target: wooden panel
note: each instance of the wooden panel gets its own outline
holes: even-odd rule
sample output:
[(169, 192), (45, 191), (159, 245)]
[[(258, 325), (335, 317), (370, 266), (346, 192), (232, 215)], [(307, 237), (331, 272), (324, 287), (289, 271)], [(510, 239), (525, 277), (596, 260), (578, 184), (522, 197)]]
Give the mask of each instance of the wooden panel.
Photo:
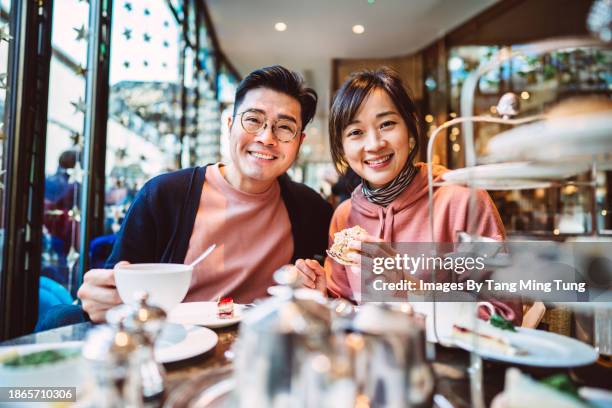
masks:
[(415, 100), (419, 100), (423, 98), (422, 77), (422, 58), (420, 54), (415, 54), (417, 55), (389, 58), (374, 59), (336, 59), (332, 65), (335, 69), (334, 77), (333, 90), (334, 93), (352, 72), (368, 69), (376, 69), (385, 66), (392, 68), (398, 72), (406, 85), (410, 88), (412, 95)]
[(592, 0), (505, 0), (494, 5), (449, 33), (446, 38), (448, 46), (465, 45), (516, 44), (525, 43), (552, 37), (589, 34), (586, 27), (586, 21)]

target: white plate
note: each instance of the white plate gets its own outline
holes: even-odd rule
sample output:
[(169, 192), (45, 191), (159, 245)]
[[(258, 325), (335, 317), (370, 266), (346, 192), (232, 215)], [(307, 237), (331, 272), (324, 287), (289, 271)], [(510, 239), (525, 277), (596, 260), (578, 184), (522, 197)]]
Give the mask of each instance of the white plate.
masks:
[(495, 161), (522, 160), (551, 161), (569, 159), (587, 162), (593, 158), (604, 165), (609, 160), (612, 153), (612, 115), (608, 111), (561, 118), (555, 118), (517, 127), (505, 132), (500, 133), (489, 141), (487, 160)]
[(211, 328), (218, 328), (233, 325), (241, 321), (242, 316), (244, 309), (244, 305), (234, 304), (234, 317), (227, 319), (220, 319), (217, 315), (217, 302), (188, 302), (177, 305), (170, 313), (168, 317), (168, 321), (173, 323), (204, 326)]
[[(0, 364), (0, 383), (3, 386), (24, 386), (57, 387), (80, 387), (84, 379), (87, 372), (85, 368), (83, 359), (79, 357), (75, 357), (57, 362), (25, 367), (7, 367)], [(72, 342), (31, 344), (0, 347), (0, 356), (17, 353), (21, 355), (48, 350), (81, 349), (83, 342), (79, 341), (70, 341)]]
[[(215, 347), (218, 341), (218, 335), (213, 331), (204, 327), (167, 323), (156, 342), (155, 353), (156, 360), (161, 363), (177, 362), (203, 354)], [(16, 352), (21, 355), (44, 350), (54, 350), (76, 348), (82, 348), (84, 341), (72, 341), (61, 343), (48, 343), (8, 346), (0, 347), (0, 356), (9, 353)], [(47, 373), (43, 383), (58, 386), (68, 383), (73, 384), (72, 375), (63, 374), (49, 377)], [(62, 369), (65, 363), (60, 362), (37, 367), (34, 374), (53, 369), (56, 365)], [(33, 381), (39, 376), (28, 377), (28, 381)], [(57, 378), (56, 382), (49, 383), (49, 378)], [(0, 380), (2, 377), (3, 370), (0, 365)]]
[(482, 165), (454, 170), (444, 173), (442, 178), (450, 182), (460, 182), (465, 183), (473, 181), (498, 179), (511, 180), (521, 179), (560, 180), (571, 177), (589, 170), (589, 165), (584, 163), (545, 164), (541, 164), (528, 162), (515, 162), (513, 163), (503, 163)]
[[(312, 289), (306, 288), (297, 288), (294, 292), (295, 297), (299, 299), (305, 299), (314, 300), (320, 302), (325, 302), (327, 299), (320, 291)], [(267, 292), (269, 295), (278, 297), (289, 298), (291, 295), (291, 289), (286, 286), (276, 285), (274, 286), (268, 287)]]
[(574, 397), (542, 383), (521, 372), (517, 368), (512, 368), (506, 371), (504, 390), (494, 398), (491, 404), (491, 408), (500, 408), (537, 406), (550, 407), (577, 407), (610, 408), (612, 405), (612, 392), (602, 389), (582, 387), (578, 389), (578, 393), (588, 404), (579, 403)]
[(472, 351), (484, 358), (517, 364), (542, 367), (572, 367), (590, 364), (597, 360), (598, 354), (594, 348), (573, 338), (545, 331), (525, 328), (517, 328), (517, 332), (508, 332), (507, 336), (511, 344), (520, 349), (526, 350), (529, 354), (521, 355), (507, 355), (487, 349), (479, 349), (475, 343), (460, 341), (454, 339), (449, 341), (459, 347), (468, 351)]
[(4, 356), (7, 353), (17, 352), (18, 354), (23, 355), (34, 352), (42, 351), (47, 350), (58, 350), (76, 348), (74, 349), (79, 349), (83, 346), (83, 341), (68, 341), (68, 342), (25, 344), (2, 346), (0, 348), (0, 357)]
[(207, 328), (202, 327), (168, 323), (165, 326), (159, 338), (156, 342), (155, 351), (156, 360), (161, 363), (170, 363), (188, 359), (205, 353), (214, 348), (218, 341), (218, 337), (215, 332)]
[[(547, 188), (551, 186), (551, 182), (532, 180), (523, 180), (519, 179), (515, 180), (485, 179), (470, 180), (470, 186), (474, 188), (478, 188), (486, 190), (497, 191), (520, 190), (524, 190), (542, 188)], [(443, 185), (447, 184), (454, 185), (465, 185), (466, 181), (445, 181), (441, 183), (436, 183), (436, 185)]]
[(583, 398), (587, 400), (593, 407), (598, 408), (612, 407), (612, 391), (602, 389), (586, 387), (582, 387), (578, 389), (579, 395)]

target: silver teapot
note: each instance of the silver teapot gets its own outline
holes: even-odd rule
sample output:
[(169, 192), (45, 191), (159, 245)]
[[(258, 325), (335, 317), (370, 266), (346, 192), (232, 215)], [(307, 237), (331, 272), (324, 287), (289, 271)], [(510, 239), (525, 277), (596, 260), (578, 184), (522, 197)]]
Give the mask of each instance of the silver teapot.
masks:
[(426, 358), (425, 316), (412, 313), (408, 304), (397, 303), (393, 304), (363, 304), (352, 321), (352, 331), (345, 336), (345, 345), (351, 356), (352, 368), (357, 394), (356, 400), (378, 407), (428, 407), (433, 405), (434, 383), (433, 372)]
[(280, 296), (274, 296), (260, 303), (245, 314), (240, 325), (238, 338), (234, 346), (235, 358), (236, 401), (238, 407), (326, 407), (326, 393), (331, 367), (330, 344), (330, 311), (322, 297), (298, 295), (309, 290), (299, 289), (299, 276), (294, 267), (286, 266), (277, 271), (274, 276), (276, 282), (287, 287)]

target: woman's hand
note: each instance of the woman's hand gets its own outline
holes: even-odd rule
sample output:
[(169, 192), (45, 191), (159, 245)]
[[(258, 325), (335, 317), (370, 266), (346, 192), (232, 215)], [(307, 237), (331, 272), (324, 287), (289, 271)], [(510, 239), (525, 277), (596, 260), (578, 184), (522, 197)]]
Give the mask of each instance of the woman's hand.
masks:
[(325, 270), (316, 260), (308, 259), (304, 260), (302, 259), (298, 259), (295, 264), (295, 265), (298, 270), (303, 281), (303, 286), (310, 289), (314, 289), (320, 291), (325, 296), (327, 296), (327, 290)]
[[(395, 258), (399, 254), (390, 243), (386, 242), (379, 238), (365, 233), (359, 233), (355, 240), (350, 241), (348, 245), (351, 250), (347, 256), (356, 265), (347, 267), (352, 274), (362, 277), (362, 264), (374, 266), (374, 259), (379, 258)], [(370, 270), (370, 275), (365, 277), (368, 282), (374, 279), (381, 280), (385, 282), (399, 282), (406, 280), (416, 282), (415, 278), (402, 269), (398, 269), (394, 263), (394, 267), (390, 269), (385, 269), (383, 274), (379, 275), (374, 275)], [(399, 296), (403, 299), (405, 292), (398, 291), (394, 294)], [(375, 245), (363, 245), (363, 243), (373, 244)], [(370, 261), (365, 261), (366, 257)]]
[[(83, 309), (94, 323), (100, 323), (105, 321), (106, 312), (110, 309), (122, 303), (121, 299), (115, 285), (114, 270), (110, 269), (93, 269), (84, 274), (83, 283), (77, 293), (78, 298), (81, 299)], [(121, 261), (116, 266), (125, 264), (129, 264), (129, 262)]]
[[(365, 233), (359, 233), (354, 240), (351, 240), (348, 245), (351, 250), (348, 254), (348, 258), (356, 264), (361, 264), (361, 257), (364, 256), (371, 259), (378, 258), (395, 257), (397, 253), (391, 245), (379, 238)], [(363, 243), (377, 244), (364, 247)]]

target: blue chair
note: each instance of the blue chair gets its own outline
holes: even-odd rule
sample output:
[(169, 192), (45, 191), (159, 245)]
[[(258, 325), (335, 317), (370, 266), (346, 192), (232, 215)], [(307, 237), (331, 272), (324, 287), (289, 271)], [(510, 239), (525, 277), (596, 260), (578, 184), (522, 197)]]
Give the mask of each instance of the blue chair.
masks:
[[(67, 267), (45, 266), (41, 273), (39, 295), (39, 318), (35, 330), (35, 332), (54, 328), (76, 323), (88, 321), (87, 317), (80, 306), (72, 304), (74, 300), (68, 291), (59, 283), (54, 278), (67, 280)], [(106, 260), (110, 254), (116, 238), (115, 234), (96, 237), (90, 242), (89, 252), (91, 268), (103, 268)], [(59, 243), (52, 240), (53, 250)]]
[(38, 318), (37, 325), (35, 331), (38, 331), (42, 321), (44, 321), (48, 312), (55, 307), (59, 305), (68, 305), (72, 306), (73, 300), (74, 300), (66, 288), (57, 282), (45, 276), (41, 276), (39, 282), (39, 295)]

